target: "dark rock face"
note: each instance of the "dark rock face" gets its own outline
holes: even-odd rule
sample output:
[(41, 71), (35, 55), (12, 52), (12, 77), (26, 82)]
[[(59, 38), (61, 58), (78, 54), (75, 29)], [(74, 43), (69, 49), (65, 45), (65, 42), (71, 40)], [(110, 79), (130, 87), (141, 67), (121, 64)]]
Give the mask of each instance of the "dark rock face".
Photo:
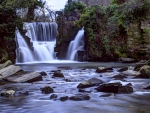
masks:
[(107, 67), (99, 67), (96, 69), (96, 73), (101, 73), (109, 71), (113, 71), (113, 68), (111, 67), (105, 68)]
[(107, 84), (103, 84), (97, 88), (96, 89), (97, 91), (102, 92), (116, 93), (118, 93), (118, 88), (123, 85), (120, 83), (109, 83)]
[(112, 95), (112, 93), (109, 93), (101, 95), (98, 97), (108, 97)]
[(121, 72), (129, 70), (128, 69), (128, 67), (124, 67), (118, 70), (118, 72)]
[(69, 97), (67, 96), (63, 96), (65, 97), (60, 97), (61, 102), (62, 101), (64, 101), (68, 100)]
[(47, 94), (53, 93), (54, 92), (52, 88), (48, 86), (43, 87), (45, 88), (41, 88), (42, 93)]
[(72, 96), (69, 98), (70, 100), (79, 101), (86, 100), (90, 100), (90, 96), (82, 94), (77, 94), (79, 95)]
[(16, 55), (16, 51), (15, 53), (16, 48), (16, 44), (15, 40), (10, 40), (6, 42), (8, 50), (8, 54), (9, 58), (13, 64), (14, 62), (15, 64)]
[(58, 72), (54, 72), (53, 77), (59, 77), (63, 78), (64, 76), (61, 72), (57, 71)]
[(93, 86), (98, 85), (102, 83), (103, 83), (103, 81), (99, 79), (95, 78), (90, 78), (92, 79), (86, 80), (78, 85), (77, 88), (87, 88)]

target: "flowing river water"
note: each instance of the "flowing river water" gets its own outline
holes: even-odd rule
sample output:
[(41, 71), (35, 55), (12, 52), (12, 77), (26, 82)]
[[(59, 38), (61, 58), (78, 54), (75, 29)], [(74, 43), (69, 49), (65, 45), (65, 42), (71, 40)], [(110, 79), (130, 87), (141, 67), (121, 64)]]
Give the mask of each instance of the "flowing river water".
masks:
[[(30, 83), (8, 83), (0, 86), (0, 90), (7, 89), (15, 89), (23, 91), (28, 91), (29, 95), (24, 96), (6, 97), (0, 97), (0, 113), (150, 113), (150, 90), (146, 90), (142, 89), (150, 83), (150, 79), (133, 79), (130, 77), (126, 78), (123, 80), (115, 80), (111, 78), (114, 74), (115, 75), (119, 72), (115, 71), (120, 67), (129, 66), (134, 66), (134, 64), (107, 63), (79, 63), (73, 62), (75, 63), (68, 63), (65, 65), (62, 63), (54, 63), (28, 64), (24, 64), (20, 65), (24, 71), (35, 71), (39, 72), (44, 71), (47, 73), (47, 76), (43, 76), (43, 81), (41, 81)], [(105, 93), (101, 92), (97, 92), (94, 88), (96, 87), (85, 88), (92, 93), (83, 93), (90, 96), (90, 100), (78, 101), (69, 100), (65, 101), (60, 101), (59, 97), (66, 96), (70, 96), (82, 93), (84, 92), (78, 92), (77, 85), (83, 81), (94, 77), (98, 78), (106, 82), (120, 82), (124, 85), (130, 83), (131, 83), (134, 90), (134, 92), (130, 94), (120, 94), (112, 95), (108, 97), (101, 97), (99, 96)], [(51, 94), (43, 94), (39, 89), (46, 86), (53, 87), (54, 91), (53, 94), (57, 94), (57, 99), (50, 99)], [(96, 67), (99, 66), (109, 66), (107, 67), (114, 66), (114, 72), (100, 73), (95, 73)], [(52, 78), (53, 73), (52, 70), (60, 70), (64, 74), (65, 78)], [(71, 80), (70, 82), (66, 82), (66, 78)]]

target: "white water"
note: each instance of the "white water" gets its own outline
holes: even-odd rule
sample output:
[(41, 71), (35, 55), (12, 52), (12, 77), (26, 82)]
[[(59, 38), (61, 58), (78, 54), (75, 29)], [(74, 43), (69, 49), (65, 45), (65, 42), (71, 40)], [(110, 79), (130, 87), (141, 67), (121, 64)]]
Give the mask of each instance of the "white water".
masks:
[[(39, 62), (55, 60), (55, 57), (54, 48), (56, 44), (57, 25), (57, 24), (53, 22), (54, 23), (47, 23), (49, 22), (43, 23), (44, 22), (39, 22), (37, 23), (24, 23), (24, 30), (28, 30), (27, 31), (25, 35), (30, 38), (30, 47), (28, 47), (28, 45), (26, 41), (25, 42), (23, 35), (22, 37), (18, 30), (18, 33), (16, 33), (16, 40), (18, 44), (18, 47), (16, 51), (17, 55), (16, 63), (22, 63), (35, 62)], [(31, 48), (33, 49), (30, 49)]]
[(78, 50), (84, 50), (84, 44), (83, 40), (84, 36), (84, 29), (83, 29), (79, 30), (79, 31), (76, 36), (74, 40), (70, 42), (67, 54), (67, 59), (72, 60), (76, 60), (76, 54)]
[[(24, 39), (20, 33), (19, 30), (16, 30), (15, 34), (16, 36), (16, 41), (18, 42), (18, 46), (19, 46), (16, 51), (17, 55), (17, 59), (16, 62), (26, 62), (33, 61), (33, 59), (34, 59), (32, 54), (29, 48)], [(28, 57), (25, 56), (28, 55)]]

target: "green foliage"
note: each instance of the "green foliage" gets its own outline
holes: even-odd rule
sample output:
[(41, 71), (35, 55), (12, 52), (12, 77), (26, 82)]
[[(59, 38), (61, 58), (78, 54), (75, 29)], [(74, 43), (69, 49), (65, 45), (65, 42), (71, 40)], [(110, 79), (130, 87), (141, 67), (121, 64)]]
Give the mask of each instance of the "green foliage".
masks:
[(86, 33), (87, 33), (86, 36), (88, 44), (88, 49), (90, 57), (96, 56), (94, 57), (98, 58), (105, 57), (107, 56), (112, 57), (114, 53), (116, 53), (120, 56), (127, 51), (127, 34), (126, 29), (129, 27), (130, 23), (138, 22), (138, 23), (145, 19), (146, 19), (146, 15), (147, 13), (150, 9), (150, 0), (133, 0), (129, 2), (119, 1), (121, 0), (113, 0), (111, 5), (107, 7), (102, 7), (97, 5), (95, 6), (87, 7), (85, 11), (81, 16), (77, 23), (78, 27), (82, 28), (83, 25)]
[(66, 4), (64, 10), (64, 12), (75, 12), (77, 10), (81, 12), (81, 14), (84, 10), (86, 6), (84, 6), (86, 5), (81, 2), (76, 2), (74, 1), (70, 4)]

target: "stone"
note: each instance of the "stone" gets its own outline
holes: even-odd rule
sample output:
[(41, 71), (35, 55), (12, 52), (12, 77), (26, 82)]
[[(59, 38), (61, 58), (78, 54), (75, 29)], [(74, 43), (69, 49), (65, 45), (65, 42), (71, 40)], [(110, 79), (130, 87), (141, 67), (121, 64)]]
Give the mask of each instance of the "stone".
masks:
[(133, 93), (133, 88), (129, 86), (120, 86), (118, 89), (118, 93), (121, 94), (128, 94)]
[(25, 72), (21, 70), (22, 71), (19, 71), (16, 73), (8, 77), (3, 78), (3, 80), (11, 82), (21, 83), (26, 82), (31, 82), (42, 81), (42, 77), (39, 73), (35, 72)]
[(44, 88), (41, 88), (42, 93), (47, 94), (53, 93), (54, 91), (52, 90), (54, 89), (49, 86), (45, 86)]
[(5, 97), (13, 96), (14, 96), (14, 95), (16, 91), (12, 90), (6, 90), (1, 92), (1, 96), (7, 96)]
[(80, 92), (92, 93), (91, 92), (93, 91), (89, 91), (82, 89), (77, 90)]
[(70, 100), (79, 101), (86, 100), (90, 100), (90, 96), (89, 95), (81, 94), (76, 94), (78, 95), (72, 96), (69, 98)]
[(114, 76), (111, 78), (115, 78), (117, 80), (121, 80), (125, 78), (126, 78), (128, 77), (124, 74), (120, 73), (120, 74)]
[(121, 85), (122, 87), (122, 84), (118, 82), (114, 83), (112, 83), (104, 84), (101, 85), (97, 88), (95, 89), (99, 92), (103, 92), (114, 93), (118, 93), (118, 89)]
[(56, 99), (57, 97), (57, 95), (56, 94), (52, 94), (50, 97), (50, 99)]
[(58, 77), (63, 78), (64, 76), (61, 72), (57, 71), (58, 72), (54, 72), (53, 77)]
[(25, 96), (29, 95), (29, 92), (27, 91), (16, 91), (15, 94), (15, 96)]
[(67, 96), (63, 96), (65, 97), (60, 97), (61, 102), (62, 101), (64, 101), (68, 100), (69, 97)]
[(1, 65), (0, 64), (0, 69), (2, 69), (10, 65), (12, 65), (12, 62), (9, 60), (6, 61), (6, 62)]
[(43, 71), (39, 73), (43, 76), (46, 76), (47, 74), (47, 73)]
[(128, 69), (128, 67), (124, 67), (122, 68), (121, 68), (117, 71), (120, 72), (127, 71)]
[(87, 88), (93, 86), (98, 85), (102, 83), (103, 83), (103, 81), (99, 79), (95, 78), (90, 78), (92, 79), (86, 80), (84, 81), (77, 86), (77, 88)]
[(20, 66), (19, 66), (10, 65), (0, 70), (0, 78), (4, 78), (14, 74), (19, 71), (21, 70)]
[(106, 67), (108, 68), (104, 67), (99, 67), (96, 69), (96, 73), (101, 73), (109, 71), (113, 71), (113, 68), (111, 67)]
[(146, 65), (142, 66), (140, 70), (138, 71), (141, 73), (134, 78), (150, 78), (150, 66), (149, 65)]

